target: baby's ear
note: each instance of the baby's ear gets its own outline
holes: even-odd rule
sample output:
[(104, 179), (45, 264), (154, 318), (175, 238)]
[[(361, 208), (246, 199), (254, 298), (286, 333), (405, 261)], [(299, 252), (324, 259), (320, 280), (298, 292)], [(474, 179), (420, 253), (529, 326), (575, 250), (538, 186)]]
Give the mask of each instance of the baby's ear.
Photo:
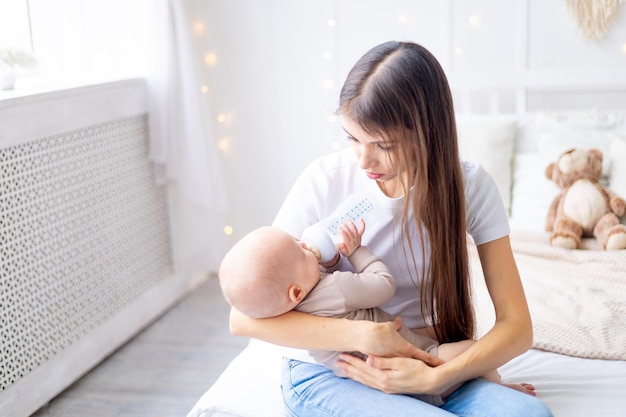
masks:
[(288, 291), (288, 295), (291, 302), (298, 303), (302, 301), (306, 294), (306, 292), (300, 287), (292, 283), (289, 287)]

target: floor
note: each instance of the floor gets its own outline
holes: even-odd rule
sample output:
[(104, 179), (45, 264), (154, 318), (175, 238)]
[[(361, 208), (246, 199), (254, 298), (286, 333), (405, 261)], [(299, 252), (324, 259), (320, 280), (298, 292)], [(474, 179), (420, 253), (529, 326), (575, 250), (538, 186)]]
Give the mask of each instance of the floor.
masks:
[(247, 343), (248, 339), (231, 336), (228, 330), (228, 306), (221, 294), (217, 279), (211, 278), (167, 313), (102, 363), (33, 415), (39, 417), (185, 417), (198, 399), (214, 382), (229, 363)]

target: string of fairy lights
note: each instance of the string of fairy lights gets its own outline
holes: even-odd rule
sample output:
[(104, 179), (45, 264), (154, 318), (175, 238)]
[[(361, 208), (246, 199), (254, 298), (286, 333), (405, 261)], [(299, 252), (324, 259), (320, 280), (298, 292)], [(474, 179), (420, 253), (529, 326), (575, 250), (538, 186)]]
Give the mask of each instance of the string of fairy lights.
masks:
[[(337, 54), (337, 45), (335, 41), (337, 35), (338, 23), (336, 16), (331, 16), (323, 23), (330, 32), (329, 37), (332, 41), (328, 48), (324, 50), (320, 53), (321, 59), (325, 61), (327, 70), (322, 76), (323, 77), (320, 81), (320, 87), (326, 99), (330, 102), (335, 101), (338, 94), (336, 90), (337, 86), (336, 80), (338, 71), (338, 66), (336, 58)], [(220, 133), (216, 139), (216, 144), (217, 148), (223, 155), (227, 155), (232, 152), (234, 138), (228, 134), (229, 130), (228, 127), (232, 125), (234, 118), (233, 113), (222, 112), (218, 109), (217, 114), (213, 116), (218, 128), (216, 131)], [(212, 51), (207, 51), (202, 57), (205, 68), (209, 69), (214, 68), (219, 65), (220, 58), (216, 52)], [(205, 22), (201, 21), (196, 21), (193, 25), (193, 31), (196, 37), (201, 37), (206, 35), (207, 28)], [(339, 150), (343, 145), (343, 141), (337, 137), (331, 139), (329, 146), (331, 150)], [(234, 228), (232, 224), (228, 224), (223, 227), (223, 232), (230, 237), (234, 232)], [(335, 125), (338, 123), (338, 117), (332, 112), (328, 117), (328, 123)], [(200, 88), (202, 94), (205, 95), (209, 94), (211, 90), (207, 83), (203, 83)], [(336, 0), (333, 5), (332, 14), (337, 14)]]
[[(324, 102), (328, 103), (329, 109), (327, 120), (336, 134), (330, 136), (328, 145), (330, 150), (335, 151), (345, 146), (345, 140), (340, 128), (338, 116), (334, 112), (335, 108), (329, 108), (335, 105), (339, 94), (341, 72), (339, 58), (340, 19), (339, 0), (333, 0), (329, 9), (328, 18), (320, 19), (319, 24), (326, 32), (322, 38), (327, 39), (319, 53), (319, 57), (323, 62), (319, 83), (319, 92)], [(214, 114), (218, 135), (215, 140), (217, 148), (225, 157), (233, 152), (233, 145), (236, 140), (230, 132), (235, 118), (233, 114), (216, 108), (217, 112)], [(207, 51), (202, 55), (203, 63), (208, 70), (220, 65), (220, 56), (214, 51)], [(196, 21), (193, 25), (193, 31), (197, 37), (205, 36), (207, 32), (206, 22)], [(397, 15), (397, 25), (407, 27), (411, 20), (411, 15), (406, 11), (400, 11)], [(235, 232), (233, 224), (225, 224), (222, 231), (230, 237)], [(203, 84), (200, 88), (203, 95), (210, 94), (210, 85)]]
[[(320, 50), (319, 57), (323, 61), (321, 78), (319, 82), (320, 94), (325, 102), (334, 105), (339, 94), (339, 82), (340, 72), (339, 53), (340, 19), (339, 0), (334, 0), (330, 5), (328, 18), (319, 20), (319, 25), (325, 27), (326, 35), (320, 37), (326, 39), (325, 47)], [(233, 153), (233, 145), (236, 139), (231, 133), (235, 117), (233, 113), (218, 109), (214, 115), (217, 128), (216, 146), (220, 153), (225, 156)], [(330, 138), (328, 148), (334, 151), (340, 149), (346, 144), (338, 124), (340, 119), (335, 115), (334, 109), (329, 109), (327, 120), (337, 134)], [(216, 51), (206, 51), (202, 56), (203, 63), (207, 69), (216, 68), (220, 63), (220, 57)], [(396, 22), (401, 28), (409, 28), (413, 16), (406, 10), (401, 10), (397, 13)], [(204, 21), (196, 21), (193, 25), (193, 31), (197, 37), (206, 36), (208, 27)], [(480, 17), (475, 15), (470, 17), (468, 24), (475, 27), (480, 25)], [(230, 237), (234, 232), (234, 225), (228, 224), (223, 227), (223, 232)], [(210, 94), (210, 85), (203, 84), (200, 88), (203, 95)], [(453, 52), (460, 56), (461, 52), (458, 48)], [(400, 8), (407, 9), (408, 4)]]
[[(319, 58), (324, 63), (319, 67), (323, 68), (319, 81), (320, 97), (327, 103), (335, 103), (339, 93), (341, 72), (339, 58), (339, 38), (341, 34), (341, 26), (339, 4), (341, 0), (333, 0), (329, 9), (327, 17), (319, 20), (318, 24), (326, 33), (321, 32), (320, 39), (325, 39), (319, 52)], [(216, 132), (215, 144), (219, 152), (224, 156), (231, 154), (237, 138), (232, 134), (235, 121), (235, 113), (217, 108), (212, 117), (217, 125)], [(327, 120), (337, 134), (330, 137), (328, 144), (329, 150), (339, 150), (345, 145), (345, 141), (340, 133), (339, 120), (332, 110), (330, 109)], [(396, 16), (398, 27), (410, 30), (413, 26), (412, 19), (416, 17), (406, 10), (412, 10), (408, 0), (400, 9)], [(460, 44), (448, 44), (450, 55), (443, 61), (453, 67), (461, 64), (464, 52)], [(206, 69), (211, 69), (220, 65), (220, 57), (217, 51), (206, 51), (200, 56)], [(473, 12), (466, 15), (467, 28), (477, 30), (484, 26), (484, 16), (480, 13)], [(193, 33), (198, 37), (206, 36), (208, 29), (206, 21), (198, 20), (192, 24)], [(211, 87), (207, 82), (200, 86), (201, 94), (206, 95), (211, 94)], [(229, 236), (233, 234), (234, 226), (229, 224), (223, 227), (223, 232)], [(622, 43), (620, 52), (626, 53), (626, 43)]]

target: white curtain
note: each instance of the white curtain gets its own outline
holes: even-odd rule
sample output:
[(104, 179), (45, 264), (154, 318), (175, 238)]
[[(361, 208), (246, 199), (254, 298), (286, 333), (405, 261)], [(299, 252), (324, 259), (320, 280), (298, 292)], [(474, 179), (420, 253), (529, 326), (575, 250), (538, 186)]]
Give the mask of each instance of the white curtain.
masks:
[(158, 0), (153, 3), (154, 13), (153, 64), (148, 77), (151, 146), (150, 155), (157, 167), (157, 180), (170, 185), (174, 195), (171, 211), (174, 255), (177, 270), (188, 271), (200, 270), (215, 271), (228, 246), (228, 239), (223, 230), (227, 222), (228, 207), (225, 187), (220, 167), (220, 162), (207, 101), (201, 90), (201, 60), (194, 50), (193, 32), (185, 7), (185, 2), (177, 0)]

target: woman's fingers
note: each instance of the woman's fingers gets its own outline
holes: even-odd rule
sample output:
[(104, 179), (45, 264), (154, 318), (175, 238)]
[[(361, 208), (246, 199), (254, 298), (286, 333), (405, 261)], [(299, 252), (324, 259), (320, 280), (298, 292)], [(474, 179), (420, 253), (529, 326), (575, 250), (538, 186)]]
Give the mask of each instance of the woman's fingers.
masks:
[(431, 369), (421, 361), (409, 358), (386, 358), (369, 356), (366, 361), (348, 354), (342, 354), (341, 359), (337, 364), (347, 376), (354, 380), (363, 384), (387, 393), (396, 394), (414, 394), (429, 393), (433, 390), (433, 386), (429, 385), (429, 381), (432, 381), (428, 374)]
[(374, 367), (369, 366), (367, 362), (355, 356), (347, 354), (342, 354), (339, 361), (337, 362), (337, 366), (350, 378), (363, 384), (382, 391), (385, 392), (392, 393), (387, 391), (386, 390), (383, 381), (384, 372)]
[(428, 366), (435, 367), (443, 364), (446, 362), (441, 359), (435, 356), (434, 356), (427, 352), (417, 348), (416, 347), (411, 356), (412, 358), (417, 359), (423, 362)]

